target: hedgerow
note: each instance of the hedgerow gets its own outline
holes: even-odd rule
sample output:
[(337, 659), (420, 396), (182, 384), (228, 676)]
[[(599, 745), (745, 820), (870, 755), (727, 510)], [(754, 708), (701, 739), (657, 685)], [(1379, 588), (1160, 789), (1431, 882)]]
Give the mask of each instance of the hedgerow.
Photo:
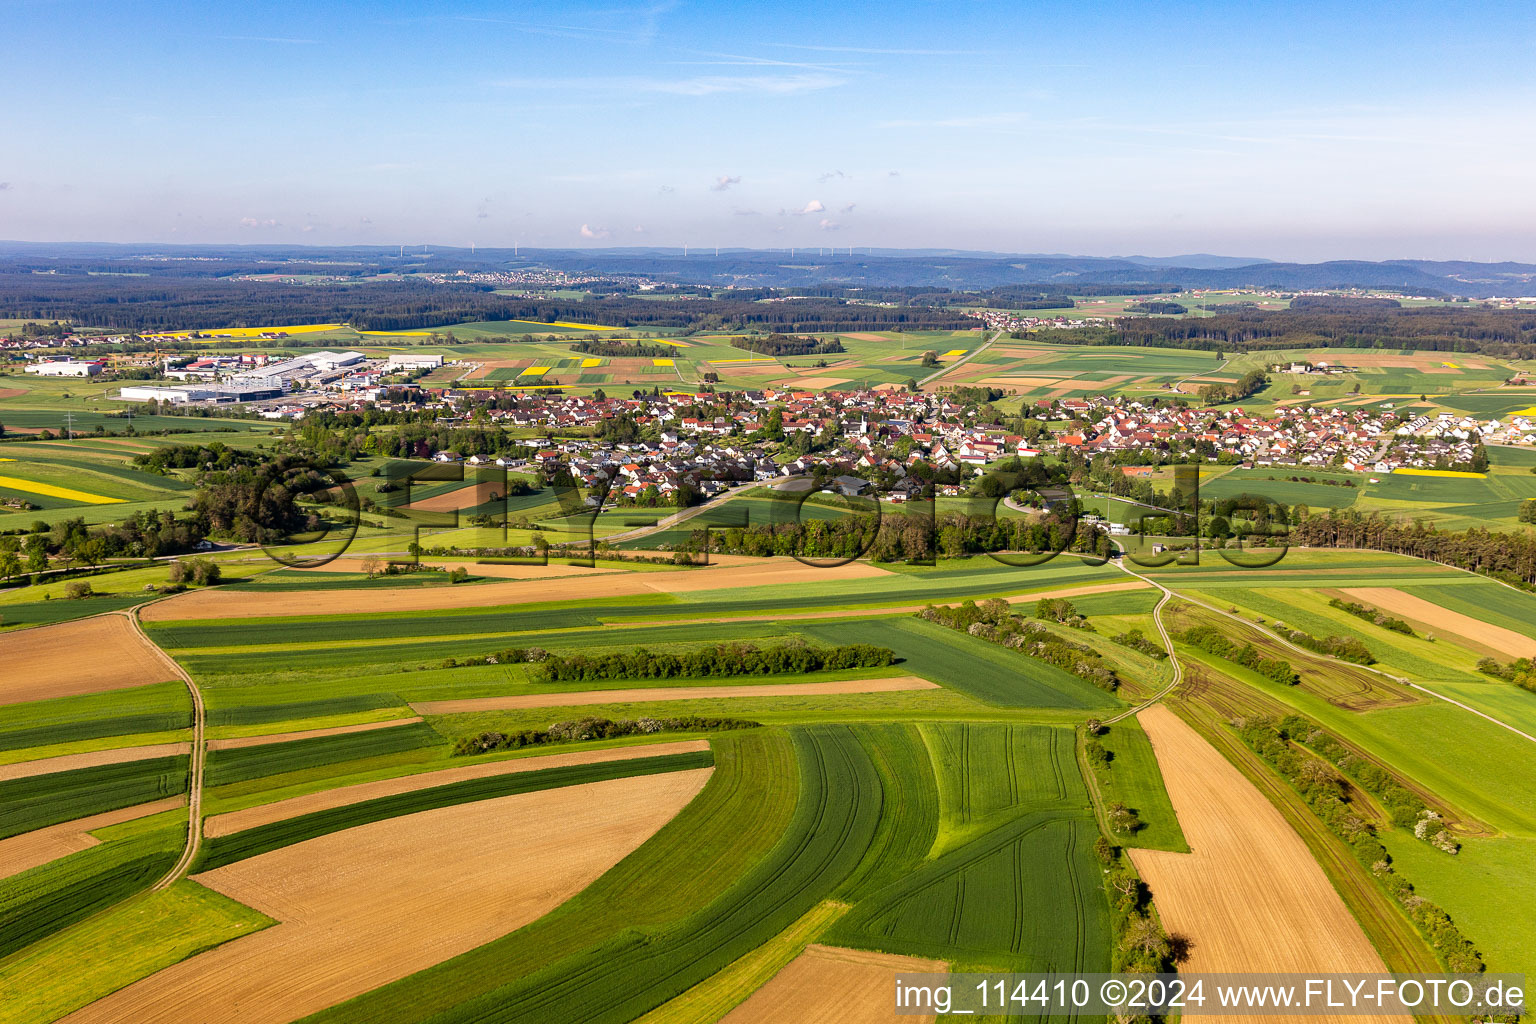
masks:
[(994, 598), (978, 604), (970, 599), (957, 606), (928, 606), (916, 614), (924, 619), (1015, 650), (1053, 665), (1104, 690), (1112, 692), (1119, 687), (1119, 679), (1114, 669), (1090, 646), (1065, 639), (1046, 626), (1014, 614), (1008, 602)]
[(888, 666), (896, 661), (893, 650), (866, 644), (853, 644), (830, 648), (818, 648), (792, 642), (763, 648), (749, 643), (726, 643), (678, 653), (654, 652), (639, 648), (627, 652), (596, 655), (576, 654), (567, 656), (549, 655), (542, 663), (537, 675), (546, 682), (561, 682), (637, 678), (665, 678), (789, 674), (802, 674), (816, 671)]
[(1247, 668), (1274, 681), (1287, 685), (1298, 685), (1299, 678), (1290, 663), (1281, 660), (1264, 657), (1252, 643), (1246, 643), (1240, 647), (1228, 639), (1218, 627), (1208, 626), (1194, 626), (1180, 634), (1175, 634), (1175, 639)]
[(1389, 630), (1411, 636), (1417, 635), (1411, 625), (1402, 619), (1390, 616), (1375, 609), (1358, 603), (1345, 601), (1338, 598), (1334, 598), (1329, 601), (1330, 606)]
[(454, 743), (453, 756), (469, 756), (502, 750), (509, 750), (553, 743), (573, 742), (669, 732), (712, 732), (759, 727), (760, 723), (741, 719), (683, 716), (672, 718), (643, 718), (635, 720), (616, 720), (594, 717), (557, 722), (542, 730), (524, 730), (512, 733), (486, 732), (470, 737), (462, 737)]
[[(1299, 716), (1290, 716), (1280, 724), (1265, 716), (1237, 722), (1238, 732), (1243, 741), (1288, 782), (1333, 833), (1346, 843), (1357, 858), (1418, 926), (1447, 968), (1455, 973), (1476, 973), (1485, 970), (1481, 955), (1443, 909), (1416, 893), (1413, 886), (1393, 869), (1391, 857), (1378, 838), (1374, 826), (1355, 812), (1347, 799), (1340, 775), (1327, 763), (1293, 748), (1289, 728), (1306, 728), (1312, 724)], [(1310, 728), (1303, 734), (1321, 750), (1349, 752), (1320, 729)], [(1360, 762), (1348, 761), (1363, 777), (1373, 777)], [(1407, 798), (1394, 797), (1394, 801), (1406, 809)], [(1383, 784), (1383, 792), (1393, 793), (1392, 788)]]

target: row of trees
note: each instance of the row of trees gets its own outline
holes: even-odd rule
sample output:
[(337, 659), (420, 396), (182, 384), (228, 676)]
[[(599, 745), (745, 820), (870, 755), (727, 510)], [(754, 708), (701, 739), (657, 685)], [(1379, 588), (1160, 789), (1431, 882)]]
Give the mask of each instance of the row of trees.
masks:
[(1017, 552), (1026, 562), (1068, 550), (1108, 557), (1108, 535), (1094, 527), (1075, 523), (1069, 515), (1055, 512), (1038, 519), (974, 516), (952, 511), (933, 517), (915, 512), (897, 514), (849, 514), (838, 518), (762, 524), (694, 532), (690, 543), (696, 551), (708, 546), (715, 552), (762, 556), (787, 555), (815, 558), (853, 558), (865, 555), (879, 562), (903, 561), (926, 562), (937, 556), (960, 557), (983, 553)]
[(822, 649), (795, 642), (763, 647), (747, 643), (726, 643), (680, 652), (652, 652), (641, 647), (627, 652), (597, 655), (577, 654), (566, 656), (551, 655), (544, 660), (538, 675), (545, 682), (592, 681), (596, 680), (794, 674), (818, 671), (888, 666), (896, 662), (893, 650), (861, 643)]
[(1293, 667), (1286, 661), (1264, 657), (1252, 643), (1239, 645), (1228, 639), (1218, 627), (1206, 625), (1192, 627), (1175, 635), (1175, 639), (1242, 666), (1276, 682), (1286, 685), (1297, 685), (1300, 681)]

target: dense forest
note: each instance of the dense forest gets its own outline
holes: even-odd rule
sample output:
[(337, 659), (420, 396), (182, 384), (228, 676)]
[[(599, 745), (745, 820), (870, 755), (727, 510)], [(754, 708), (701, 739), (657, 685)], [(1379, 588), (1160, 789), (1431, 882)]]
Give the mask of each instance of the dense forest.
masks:
[(847, 351), (837, 338), (821, 339), (813, 337), (792, 337), (776, 332), (763, 337), (736, 337), (729, 340), (732, 347), (770, 356), (799, 356), (841, 353)]
[(956, 311), (922, 306), (878, 306), (839, 297), (764, 303), (736, 297), (661, 301), (614, 293), (587, 300), (503, 295), (488, 284), (446, 284), (410, 278), (318, 286), (220, 278), (14, 272), (0, 267), (0, 317), (44, 321), (67, 320), (86, 327), (142, 332), (179, 329), (276, 326), (295, 323), (347, 323), (360, 330), (414, 330), (487, 320), (591, 323), (639, 328), (745, 329), (770, 326), (788, 332), (888, 329), (967, 329), (976, 321)]

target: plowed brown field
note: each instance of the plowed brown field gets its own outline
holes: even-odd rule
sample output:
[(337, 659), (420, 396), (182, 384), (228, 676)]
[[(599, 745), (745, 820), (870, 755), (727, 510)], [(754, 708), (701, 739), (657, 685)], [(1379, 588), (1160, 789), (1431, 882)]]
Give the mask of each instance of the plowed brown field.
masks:
[[(1150, 738), (1171, 799), (1191, 851), (1187, 854), (1134, 849), (1128, 853), (1150, 889), (1166, 930), (1192, 939), (1191, 955), (1180, 970), (1190, 972), (1339, 972), (1386, 973), (1384, 964), (1302, 840), (1258, 790), (1193, 729), (1161, 704), (1142, 711), (1137, 717)], [(1380, 1016), (1306, 1017), (1308, 1021), (1336, 1020), (1340, 1022), (1393, 1021), (1409, 1024), (1411, 1018)], [(1242, 1022), (1248, 1017), (1185, 1013), (1185, 1019)]]
[(205, 820), (204, 835), (213, 838), (306, 814), (382, 797), (499, 775), (584, 764), (702, 751), (710, 748), (706, 739), (634, 745), (592, 750), (582, 750), (489, 762), (341, 787), (255, 806), (210, 817)]
[(526, 694), (508, 696), (420, 702), (411, 706), (421, 714), (433, 715), (535, 708), (702, 699), (724, 699), (744, 697), (786, 697), (905, 691), (940, 688), (935, 684), (914, 675), (881, 679), (843, 680), (815, 683), (755, 684), (596, 690)]
[(140, 637), (125, 614), (107, 614), (65, 623), (29, 628), (0, 636), (0, 663), (6, 668), (0, 675), (0, 705), (28, 701), (100, 692), (178, 679), (174, 666), (163, 653)]
[(650, 837), (697, 794), (713, 770), (701, 769), (555, 789), (423, 812), (343, 831), (242, 861), (196, 877), (196, 881), (256, 909), (280, 922), (160, 971), (64, 1018), (72, 1022), (285, 1024), (475, 948), (535, 920), (574, 895)]
[(1411, 620), (1429, 632), (1454, 634), (1478, 645), (1514, 657), (1536, 657), (1536, 640), (1515, 631), (1485, 622), (1442, 607), (1430, 601), (1393, 588), (1345, 588), (1340, 591), (1353, 600)]
[(802, 1024), (886, 1024), (900, 1021), (933, 1024), (935, 1015), (897, 1015), (894, 1011), (893, 981), (896, 973), (938, 973), (947, 970), (944, 962), (812, 944), (734, 1010), (721, 1019), (721, 1024), (781, 1024), (792, 1021)]
[(650, 593), (679, 593), (803, 582), (848, 580), (888, 575), (887, 571), (861, 562), (830, 568), (805, 565), (791, 559), (762, 559), (751, 565), (735, 563), (672, 571), (614, 573), (592, 578), (541, 580), (448, 587), (265, 593), (217, 589), (192, 591), (145, 607), (142, 617), (147, 621), (196, 620), (230, 618), (330, 615), (504, 606), (525, 603), (594, 599)]

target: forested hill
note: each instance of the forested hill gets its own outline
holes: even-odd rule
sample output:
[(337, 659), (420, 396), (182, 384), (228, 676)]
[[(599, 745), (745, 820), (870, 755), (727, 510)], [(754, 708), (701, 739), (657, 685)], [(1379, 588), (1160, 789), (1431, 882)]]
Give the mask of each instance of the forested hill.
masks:
[(1398, 290), (1412, 294), (1481, 297), (1529, 295), (1536, 291), (1536, 264), (1412, 260), (1303, 263), (1238, 260), (1212, 256), (1115, 258), (922, 250), (799, 249), (699, 252), (638, 248), (588, 250), (468, 249), (437, 247), (395, 248), (375, 246), (195, 246), (20, 243), (0, 241), (0, 274), (130, 273), (155, 278), (222, 278), (254, 272), (365, 278), (379, 272), (410, 274), (501, 271), (541, 267), (584, 276), (643, 277), (666, 282), (720, 287), (801, 288), (820, 286), (975, 290), (1028, 285), (1052, 294), (1086, 294), (1085, 289), (1136, 286), (1165, 291), (1184, 289), (1269, 288), (1292, 291), (1361, 288)]

